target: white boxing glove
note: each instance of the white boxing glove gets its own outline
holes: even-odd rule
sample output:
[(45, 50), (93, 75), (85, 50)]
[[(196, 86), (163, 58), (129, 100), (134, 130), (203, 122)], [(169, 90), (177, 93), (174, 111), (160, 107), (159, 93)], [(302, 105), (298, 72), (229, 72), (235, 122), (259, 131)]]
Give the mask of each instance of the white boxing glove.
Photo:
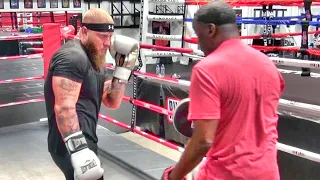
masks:
[(91, 150), (88, 148), (86, 140), (84, 136), (81, 131), (70, 135), (64, 139), (66, 147), (71, 155), (70, 156), (72, 165), (74, 169), (74, 179), (77, 180), (96, 180), (102, 177), (104, 173), (104, 169), (101, 167), (101, 163), (99, 159), (95, 153)]
[(136, 40), (132, 38), (126, 36), (120, 35), (115, 35), (112, 40), (110, 48), (110, 53), (113, 58), (114, 58), (116, 67), (115, 68), (113, 76), (114, 77), (120, 80), (121, 82), (126, 83), (129, 81), (131, 74), (137, 60), (139, 52), (139, 42)]

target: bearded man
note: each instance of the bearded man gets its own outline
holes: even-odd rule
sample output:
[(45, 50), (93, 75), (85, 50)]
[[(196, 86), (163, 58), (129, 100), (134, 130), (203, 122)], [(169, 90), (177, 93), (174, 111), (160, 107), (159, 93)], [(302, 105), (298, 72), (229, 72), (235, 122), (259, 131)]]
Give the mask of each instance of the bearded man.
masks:
[[(126, 84), (130, 77), (138, 55), (139, 45), (138, 41), (131, 38), (119, 35), (113, 35), (114, 27), (114, 23), (112, 18), (105, 10), (97, 8), (92, 8), (85, 13), (83, 18), (81, 27), (77, 36), (63, 45), (52, 57), (45, 83), (44, 89), (46, 108), (49, 126), (48, 141), (48, 149), (54, 162), (60, 169), (64, 173), (66, 180), (103, 179), (103, 175), (104, 171), (97, 154), (98, 147), (97, 143), (98, 139), (96, 132), (99, 111), (102, 103), (109, 108), (119, 108), (124, 93)], [(109, 49), (115, 61), (116, 66), (112, 76), (107, 77), (105, 65), (106, 59), (106, 54)]]

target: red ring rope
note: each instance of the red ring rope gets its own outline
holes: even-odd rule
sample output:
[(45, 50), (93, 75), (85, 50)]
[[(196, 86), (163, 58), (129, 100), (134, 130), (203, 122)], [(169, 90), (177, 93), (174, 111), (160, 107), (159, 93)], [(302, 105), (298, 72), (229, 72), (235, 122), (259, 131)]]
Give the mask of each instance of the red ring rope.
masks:
[(19, 35), (19, 34), (15, 36), (14, 35), (10, 36), (0, 36), (0, 40), (16, 40), (25, 39), (23, 40), (27, 39), (31, 39), (29, 40), (34, 39), (39, 39), (43, 38), (42, 34), (37, 34), (23, 35)]
[[(259, 50), (270, 51), (276, 51), (274, 50), (283, 51), (296, 52), (300, 52), (301, 47), (291, 47), (275, 46), (263, 46), (253, 45), (251, 46)], [(305, 51), (312, 55), (319, 56), (320, 56), (320, 50), (310, 49), (305, 49)], [(190, 43), (194, 44), (198, 44), (197, 39), (198, 38), (184, 38), (184, 41)]]
[[(160, 114), (172, 116), (173, 114), (173, 112), (169, 110), (159, 106), (149, 103), (139, 100), (135, 99), (130, 98), (132, 97), (125, 96), (124, 95), (123, 100), (131, 103), (134, 105), (145, 108), (151, 110)], [(168, 120), (170, 124), (171, 123), (173, 122), (172, 120)]]
[(0, 108), (5, 107), (7, 107), (17, 105), (27, 104), (36, 102), (40, 102), (44, 101), (44, 98), (39, 98), (37, 99), (33, 99), (21, 101), (8, 103), (2, 104), (0, 104)]
[[(278, 150), (280, 150), (288, 153), (291, 154), (308, 159), (313, 161), (320, 162), (320, 155), (315, 153), (314, 153), (294, 147), (279, 143), (277, 145)], [(140, 130), (140, 128), (139, 127), (135, 127), (134, 129), (133, 127), (133, 133), (134, 132), (149, 139), (166, 146), (170, 148), (178, 151), (183, 152), (184, 150), (183, 148), (159, 137), (153, 135)], [(130, 126), (111, 118), (101, 114), (99, 114), (99, 117), (104, 120), (112, 123), (126, 129), (131, 129)], [(24, 101), (9, 103), (5, 105), (0, 105), (0, 107), (4, 107), (8, 106), (24, 104), (35, 102), (40, 102), (44, 101), (44, 98), (41, 98), (37, 99), (33, 99)], [(130, 98), (126, 97), (124, 98), (127, 100)]]
[[(293, 36), (301, 36), (301, 32), (296, 32), (292, 33), (284, 33), (272, 34), (272, 38), (281, 38)], [(258, 39), (262, 38), (262, 35), (249, 35), (245, 36), (240, 36), (240, 39)], [(194, 37), (192, 38), (188, 38), (184, 37), (184, 41), (189, 43), (198, 44), (198, 39)], [(320, 33), (320, 30), (316, 30), (318, 31), (309, 31), (308, 34), (316, 34)]]
[[(236, 0), (238, 1), (230, 0), (225, 0), (225, 2), (226, 2), (232, 6), (253, 6), (272, 5), (291, 6), (302, 6), (304, 5), (304, 1), (302, 0), (280, 0), (282, 1), (276, 0)], [(203, 5), (207, 4), (212, 1), (208, 1), (200, 0), (201, 1), (196, 0), (186, 0), (186, 5)], [(312, 4), (313, 6), (320, 5), (319, 3), (320, 1), (318, 0), (313, 0)]]
[[(140, 44), (140, 48), (145, 49), (149, 49), (163, 51), (170, 51), (182, 53), (189, 53), (191, 54), (195, 52), (193, 49), (189, 48), (181, 48), (167, 47), (154, 45), (146, 44)], [(276, 51), (274, 50), (284, 51), (299, 52), (301, 48), (297, 47), (287, 47), (267, 46), (255, 46), (255, 45), (251, 47), (253, 47), (259, 50), (270, 51)], [(299, 33), (289, 33), (273, 34), (273, 37), (278, 37), (297, 36), (302, 34), (298, 32)], [(320, 50), (306, 49), (308, 53), (316, 56), (320, 56)], [(242, 36), (239, 38), (244, 39), (258, 39), (262, 37), (261, 35), (253, 35), (251, 36)], [(184, 38), (184, 41), (189, 43), (198, 44), (197, 39), (198, 38)], [(320, 30), (316, 31), (312, 31), (308, 34), (320, 33)], [(74, 35), (68, 35), (66, 38), (68, 39), (73, 38), (74, 38)]]
[(24, 82), (34, 80), (39, 80), (44, 78), (44, 76), (36, 76), (38, 77), (34, 77), (18, 78), (14, 79), (0, 80), (0, 84), (14, 83), (19, 82)]
[[(320, 155), (318, 154), (307, 151), (297, 148), (283, 144), (279, 143), (277, 145), (278, 150), (279, 150), (301, 157), (308, 159), (313, 161), (320, 162)], [(143, 131), (141, 131), (139, 127), (135, 127), (132, 131), (147, 138), (175, 150), (182, 152), (185, 150), (179, 146), (162, 139), (156, 136), (150, 134)], [(0, 107), (5, 107), (14, 105), (27, 104), (27, 103), (40, 102), (44, 101), (44, 98), (40, 98), (38, 99), (34, 99), (23, 101), (4, 104), (0, 105)], [(114, 124), (127, 129), (131, 129), (129, 126), (123, 123), (113, 119), (104, 115), (99, 114), (99, 117)], [(129, 101), (131, 99), (128, 97), (124, 97), (125, 100)], [(144, 104), (145, 102), (140, 101), (139, 104)], [(162, 108), (163, 107), (159, 107), (158, 109)]]
[(26, 59), (30, 59), (43, 57), (41, 56), (44, 54), (40, 53), (36, 53), (38, 54), (24, 55), (12, 56), (4, 57), (0, 57), (0, 60), (13, 60)]
[(167, 51), (174, 51), (184, 53), (190, 53), (194, 52), (194, 50), (190, 48), (179, 48), (169, 47), (161, 46), (146, 44), (140, 44), (140, 48), (149, 49), (158, 50), (162, 51), (160, 50)]
[[(136, 127), (132, 130), (136, 133), (154, 141), (164, 145), (172, 149), (178, 150), (178, 151), (182, 152), (184, 149), (174, 144), (160, 138), (156, 136), (152, 135), (140, 130), (140, 128)], [(172, 112), (168, 110), (158, 106), (138, 100), (134, 100), (129, 97), (125, 96), (123, 99), (139, 106), (147, 108), (151, 110), (156, 110), (156, 112), (162, 113), (166, 115), (172, 114)], [(310, 152), (305, 151), (294, 147), (287, 148), (283, 147), (288, 145), (280, 144), (282, 147), (277, 149), (281, 149), (283, 151), (296, 155), (300, 157), (304, 157), (311, 160), (315, 161), (320, 162), (319, 157), (318, 159), (314, 157), (315, 155)], [(0, 107), (8, 107), (8, 106), (24, 104), (35, 102), (39, 102), (44, 101), (44, 98), (40, 98), (38, 99), (34, 99), (17, 102), (14, 102), (5, 104), (1, 104)], [(125, 124), (106, 116), (99, 114), (99, 117), (103, 119), (119, 126), (128, 129), (132, 129), (127, 125)], [(159, 78), (163, 79), (167, 81), (171, 81), (179, 84), (179, 80), (167, 77), (160, 77), (156, 75), (153, 75), (148, 78)], [(139, 75), (143, 74), (145, 76), (146, 73), (142, 73)], [(304, 153), (303, 152), (309, 153), (309, 155)], [(140, 73), (135, 72), (136, 75)], [(20, 80), (21, 83), (24, 80)]]

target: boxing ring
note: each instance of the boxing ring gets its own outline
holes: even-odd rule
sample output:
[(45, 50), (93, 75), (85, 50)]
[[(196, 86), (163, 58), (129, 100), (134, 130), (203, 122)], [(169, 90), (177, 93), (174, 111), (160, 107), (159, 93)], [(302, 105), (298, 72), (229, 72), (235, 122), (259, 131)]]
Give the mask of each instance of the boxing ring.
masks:
[[(141, 50), (138, 70), (134, 72), (132, 83), (128, 84), (127, 89), (133, 92), (127, 92), (123, 100), (127, 110), (120, 108), (115, 113), (128, 112), (130, 118), (126, 119), (117, 119), (106, 113), (101, 112), (98, 130), (99, 144), (99, 152), (106, 171), (104, 176), (112, 178), (117, 177), (121, 179), (159, 179), (164, 169), (176, 163), (175, 162), (119, 135), (103, 127), (104, 123), (112, 124), (151, 140), (175, 151), (184, 152), (182, 144), (186, 141), (173, 130), (171, 117), (175, 104), (181, 99), (188, 97), (188, 89), (190, 85), (189, 77), (191, 69), (196, 61), (191, 62), (187, 65), (176, 65), (166, 67), (166, 71), (181, 74), (180, 80), (169, 75), (165, 76), (154, 74), (154, 64), (147, 65), (146, 57), (164, 57), (181, 56), (201, 60), (203, 54), (198, 50), (191, 48), (176, 48), (151, 45), (146, 43), (147, 38), (183, 41), (189, 43), (196, 44), (196, 38), (182, 35), (157, 35), (147, 33), (148, 25), (145, 20), (169, 20), (191, 21), (192, 19), (171, 16), (161, 17), (154, 15), (150, 16), (144, 12), (148, 12), (149, 3), (159, 2), (159, 0), (142, 1), (143, 9), (141, 16), (142, 21), (141, 28)], [(26, 65), (13, 72), (0, 72), (8, 76), (1, 76), (0, 84), (3, 100), (0, 104), (0, 112), (3, 116), (0, 131), (1, 136), (0, 143), (9, 145), (0, 150), (1, 158), (10, 163), (11, 168), (3, 168), (5, 173), (0, 173), (0, 179), (15, 177), (26, 178), (22, 174), (30, 171), (35, 174), (40, 173), (38, 166), (48, 169), (47, 173), (54, 176), (56, 172), (49, 166), (52, 162), (46, 149), (47, 123), (46, 123), (43, 93), (43, 81), (51, 56), (61, 45), (61, 39), (72, 39), (72, 31), (61, 30), (58, 24), (45, 24), (43, 34), (37, 37), (43, 38), (43, 47), (40, 54), (0, 58), (0, 64), (9, 68), (9, 63), (27, 61)], [(279, 163), (282, 179), (319, 179), (320, 175), (318, 171), (320, 159), (318, 141), (314, 141), (313, 147), (306, 149), (281, 142), (281, 136), (287, 136), (280, 128), (280, 141), (277, 145), (280, 154)], [(287, 122), (298, 122), (301, 127), (309, 127), (301, 131), (312, 131), (319, 130), (320, 103), (312, 103), (292, 101), (284, 96), (280, 101), (279, 113), (280, 117), (279, 124), (289, 128), (293, 125)], [(301, 67), (313, 69), (310, 77), (300, 77), (295, 69), (279, 69), (283, 74), (286, 80), (291, 77), (299, 77), (303, 81), (317, 82), (319, 76), (313, 73), (320, 69), (320, 63), (312, 60), (297, 60), (292, 58), (270, 57), (273, 62), (282, 68), (290, 66), (301, 68)], [(174, 138), (169, 138), (156, 131), (154, 126), (149, 124), (156, 120), (164, 125)], [(299, 48), (287, 47), (253, 46), (258, 49), (268, 51), (276, 49), (282, 51), (290, 50), (302, 53)], [(160, 0), (166, 3), (184, 3), (188, 6), (204, 4), (207, 2), (171, 0)], [(277, 3), (281, 5), (303, 5), (302, 1), (295, 0), (285, 3)], [(237, 5), (260, 5), (263, 3), (257, 1), (244, 3), (238, 0)], [(23, 93), (23, 98), (10, 97), (9, 92), (16, 91)], [(272, 37), (279, 36), (297, 36), (305, 33), (297, 33), (293, 34), (271, 34)], [(296, 140), (303, 143), (310, 143), (306, 136), (301, 136)], [(28, 74), (23, 74), (23, 68), (35, 66), (39, 69), (30, 69)], [(315, 55), (319, 55), (319, 51), (310, 49), (303, 51)], [(169, 92), (174, 93), (170, 99), (162, 95)], [(262, 35), (254, 35), (241, 38), (260, 38)], [(10, 37), (0, 39), (13, 38), (31, 39), (34, 37)], [(24, 92), (24, 89), (31, 89), (36, 88), (31, 92)], [(113, 68), (110, 64), (106, 66), (112, 72)], [(319, 132), (310, 135), (319, 137)], [(310, 169), (306, 171), (302, 166), (306, 166)], [(318, 30), (306, 34), (318, 33)], [(132, 112), (128, 111), (128, 107), (132, 108)], [(285, 168), (288, 164), (293, 167)], [(298, 160), (293, 162), (292, 157)], [(37, 175), (33, 176), (37, 179)]]
[[(319, 1), (248, 1), (226, 1), (234, 6), (262, 6), (262, 17), (237, 17), (237, 23), (246, 24), (253, 24), (263, 26), (263, 34), (244, 35), (239, 38), (244, 39), (262, 39), (262, 45), (253, 45), (251, 46), (271, 56), (270, 60), (274, 62), (284, 77), (287, 85), (285, 93), (279, 103), (279, 138), (280, 142), (276, 145), (280, 153), (279, 161), (281, 177), (285, 179), (316, 179), (320, 177), (316, 167), (319, 167), (319, 158), (320, 146), (315, 144), (320, 134), (319, 118), (320, 112), (320, 102), (318, 98), (318, 92), (312, 91), (317, 88), (320, 88), (320, 83), (316, 80), (319, 76), (319, 49), (314, 49), (310, 48), (308, 39), (310, 35), (319, 34), (319, 15), (313, 15), (311, 12), (311, 6), (319, 6)], [(143, 13), (141, 17), (141, 34), (140, 39), (143, 44), (155, 40), (180, 41), (183, 48), (151, 46), (140, 45), (148, 50), (141, 50), (141, 60), (143, 65), (140, 70), (146, 71), (148, 75), (152, 72), (156, 72), (156, 62), (151, 58), (172, 57), (179, 57), (178, 61), (171, 64), (166, 64), (166, 77), (152, 75), (148, 77), (136, 74), (141, 79), (137, 80), (139, 92), (132, 97), (139, 97), (137, 99), (159, 105), (156, 107), (152, 107), (148, 104), (143, 107), (140, 103), (133, 114), (137, 114), (136, 124), (143, 126), (144, 130), (163, 136), (166, 140), (170, 140), (183, 144), (187, 141), (177, 134), (170, 123), (170, 116), (176, 105), (180, 100), (188, 97), (188, 88), (190, 85), (190, 73), (194, 64), (203, 57), (202, 52), (198, 50), (196, 37), (188, 31), (188, 26), (186, 23), (193, 21), (192, 17), (186, 17), (195, 12), (195, 9), (192, 13), (185, 11), (185, 16), (177, 15), (159, 15)], [(178, 22), (183, 23), (183, 27), (182, 34), (162, 35), (164, 34), (153, 34), (148, 31), (148, 23), (149, 21), (164, 22)], [(185, 8), (196, 9), (190, 6), (198, 7), (209, 2), (203, 1), (157, 0), (143, 1), (143, 12), (150, 12), (150, 4), (158, 3), (179, 5), (184, 4)], [(277, 5), (286, 6), (295, 6), (304, 7), (305, 14), (299, 16), (281, 17), (273, 17), (273, 7)], [(293, 37), (300, 36), (302, 40), (300, 47), (296, 46), (289, 46), (285, 47), (272, 45), (272, 38), (278, 38)], [(271, 33), (274, 25), (283, 26), (288, 26), (299, 25), (302, 32), (284, 33)], [(272, 55), (275, 51), (290, 52), (295, 54), (295, 57), (276, 56)], [(159, 113), (164, 115), (160, 117), (143, 109), (148, 108)], [(156, 98), (152, 95), (148, 95), (148, 92), (161, 94), (159, 98)], [(315, 30), (309, 31), (310, 26), (316, 27)], [(309, 159), (310, 161), (299, 161), (302, 159)], [(288, 166), (292, 170), (287, 170), (284, 166)], [(300, 138), (297, 134), (301, 133)], [(300, 172), (296, 174), (291, 172)], [(179, 79), (172, 78), (179, 77)]]
[[(43, 54), (39, 57), (29, 57), (23, 56), (12, 58), (6, 58), (0, 62), (1, 69), (0, 92), (2, 96), (0, 106), (0, 112), (2, 116), (0, 126), (0, 142), (4, 145), (0, 152), (0, 158), (6, 161), (8, 164), (0, 165), (3, 170), (0, 174), (0, 179), (43, 179), (47, 178), (62, 179), (62, 175), (54, 166), (47, 149), (47, 143), (46, 139), (48, 131), (43, 94), (43, 80), (45, 72), (44, 66), (49, 64), (42, 59), (47, 57), (47, 53), (52, 53), (61, 46), (61, 39), (70, 38), (74, 37), (64, 34), (65, 32), (73, 34), (72, 31), (60, 29), (58, 24), (49, 25), (44, 25), (43, 38)], [(104, 165), (106, 179), (122, 179), (126, 180), (157, 179), (161, 174), (165, 167), (172, 165), (174, 161), (164, 157), (155, 152), (128, 139), (126, 136), (134, 136), (129, 134), (125, 136), (121, 136), (105, 128), (102, 122), (97, 129), (99, 139), (99, 156)], [(111, 121), (111, 117), (101, 116)], [(24, 78), (19, 76), (25, 76)]]

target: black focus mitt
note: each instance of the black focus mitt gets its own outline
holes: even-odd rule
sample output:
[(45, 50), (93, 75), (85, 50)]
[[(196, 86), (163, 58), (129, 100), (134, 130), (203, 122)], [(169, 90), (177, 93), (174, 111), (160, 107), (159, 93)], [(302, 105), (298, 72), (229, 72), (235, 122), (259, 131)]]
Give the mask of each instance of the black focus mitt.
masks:
[(179, 102), (176, 108), (173, 112), (173, 123), (174, 127), (178, 133), (179, 132), (182, 135), (189, 138), (192, 136), (193, 130), (193, 122), (188, 120), (188, 110), (189, 106), (190, 98), (185, 98)]

